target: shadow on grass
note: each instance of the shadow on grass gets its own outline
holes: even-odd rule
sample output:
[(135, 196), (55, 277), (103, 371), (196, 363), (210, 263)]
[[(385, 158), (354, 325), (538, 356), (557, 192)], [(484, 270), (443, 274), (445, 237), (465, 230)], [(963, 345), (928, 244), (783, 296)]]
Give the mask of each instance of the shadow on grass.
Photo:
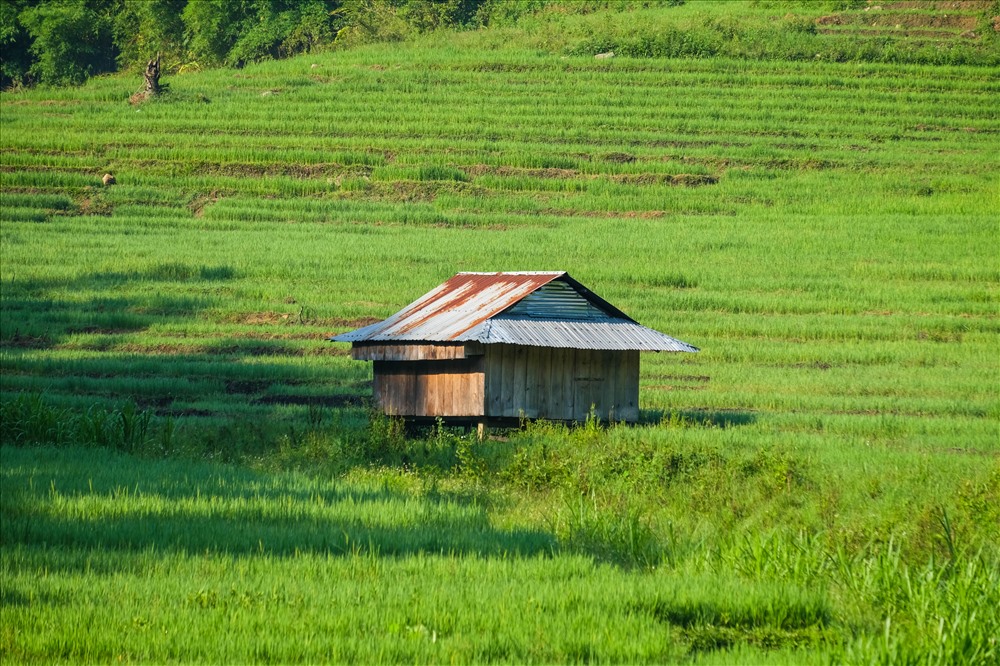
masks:
[(0, 300), (0, 351), (4, 352), (2, 393), (44, 393), (53, 403), (84, 411), (94, 405), (108, 407), (129, 400), (161, 417), (244, 419), (249, 411), (261, 425), (297, 418), (313, 407), (358, 411), (369, 388), (368, 369), (360, 364), (323, 361), (303, 364), (303, 357), (347, 356), (345, 351), (325, 341), (330, 332), (315, 324), (315, 331), (288, 312), (288, 304), (274, 304), (275, 312), (228, 312), (233, 306), (220, 294), (232, 291), (227, 285), (241, 276), (229, 265), (205, 266), (175, 262), (156, 264), (130, 271), (96, 272), (68, 279), (13, 280), (4, 283)]
[(552, 553), (557, 545), (552, 534), (526, 529), (500, 530), (492, 526), (484, 506), (439, 495), (429, 496), (387, 487), (370, 487), (339, 481), (322, 481), (295, 475), (270, 475), (210, 463), (174, 460), (150, 460), (136, 466), (135, 459), (106, 450), (3, 447), (3, 492), (2, 503), (3, 527), (0, 543), (4, 550), (19, 546), (104, 551), (286, 556), (310, 553), (337, 556), (365, 553), (377, 556), (397, 556), (420, 553), (471, 554), (484, 557), (527, 556)]

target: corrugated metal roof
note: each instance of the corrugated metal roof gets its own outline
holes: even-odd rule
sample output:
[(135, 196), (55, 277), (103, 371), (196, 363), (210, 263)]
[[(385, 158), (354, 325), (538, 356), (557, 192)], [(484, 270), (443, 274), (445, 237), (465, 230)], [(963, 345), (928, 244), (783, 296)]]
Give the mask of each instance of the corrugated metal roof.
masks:
[(484, 322), (461, 337), (462, 341), (477, 341), (485, 344), (505, 343), (531, 346), (618, 351), (628, 350), (651, 351), (698, 352), (697, 348), (656, 331), (630, 321), (608, 318), (603, 321), (574, 321), (498, 316)]
[(382, 322), (329, 338), (341, 342), (468, 342), (521, 344), (525, 345), (587, 349), (658, 351), (699, 351), (695, 347), (642, 326), (563, 272), (519, 272), (515, 273), (460, 273)]

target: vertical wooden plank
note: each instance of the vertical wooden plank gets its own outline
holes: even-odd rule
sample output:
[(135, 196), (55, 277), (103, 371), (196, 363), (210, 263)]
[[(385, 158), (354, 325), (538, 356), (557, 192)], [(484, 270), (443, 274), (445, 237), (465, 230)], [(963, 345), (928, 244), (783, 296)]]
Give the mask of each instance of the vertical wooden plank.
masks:
[(392, 414), (393, 406), (392, 402), (395, 389), (394, 384), (394, 377), (391, 373), (388, 363), (382, 362), (375, 364), (380, 367), (373, 368), (373, 372), (377, 374), (378, 378), (378, 397), (376, 401), (379, 409), (384, 413), (388, 414)]
[(380, 363), (376, 362), (373, 365), (373, 370), (372, 389), (375, 408), (383, 412), (385, 401), (383, 394), (385, 381), (383, 368), (380, 367)]
[(451, 384), (454, 378), (450, 368), (445, 367), (448, 363), (437, 362), (433, 364), (434, 402), (434, 415), (441, 416), (448, 415), (451, 411)]
[(609, 420), (613, 415), (614, 398), (613, 391), (613, 369), (611, 363), (610, 352), (603, 350), (596, 352), (596, 357), (595, 366), (597, 370), (597, 383), (595, 387), (597, 394), (597, 400), (602, 419)]
[(412, 387), (406, 398), (406, 408), (403, 414), (416, 415), (424, 415), (426, 408), (426, 378), (423, 372), (419, 370), (415, 363), (407, 363), (407, 385)]
[(599, 380), (600, 366), (599, 368), (600, 356), (600, 352), (595, 350), (587, 350), (588, 362), (587, 361), (588, 370), (586, 374), (588, 380), (586, 389), (588, 397), (587, 402), (587, 414), (589, 415), (592, 406), (597, 417), (601, 418), (600, 391), (601, 383)]
[(405, 415), (421, 415), (423, 412), (423, 405), (425, 393), (425, 388), (421, 373), (415, 368), (413, 363), (407, 363), (403, 365), (403, 372), (406, 386), (411, 387), (409, 391), (401, 396), (400, 402), (401, 406), (400, 414)]
[(591, 387), (592, 399), (596, 407), (596, 412), (599, 418), (603, 420), (607, 420), (613, 403), (607, 399), (606, 395), (608, 384), (608, 373), (609, 367), (606, 359), (608, 352), (604, 350), (594, 350), (592, 353)]
[(435, 403), (434, 394), (434, 386), (437, 382), (431, 370), (425, 362), (417, 368), (416, 375), (417, 384), (419, 388), (416, 397), (418, 402), (417, 403), (416, 413), (420, 416), (430, 416), (434, 413), (431, 410)]
[(405, 415), (412, 414), (413, 374), (406, 367), (405, 363), (387, 363), (387, 372), (388, 388), (386, 413), (390, 415)]
[(486, 360), (487, 404), (486, 416), (500, 416), (502, 412), (503, 374), (503, 358), (505, 345), (490, 345), (487, 349)]
[(522, 402), (518, 412), (522, 412), (526, 418), (533, 418), (533, 413), (536, 413), (534, 402), (534, 388), (532, 366), (534, 361), (533, 357), (537, 348), (533, 346), (524, 346), (522, 355), (523, 363), (524, 387), (522, 397)]
[(590, 393), (590, 377), (591, 369), (590, 364), (594, 354), (589, 349), (577, 349), (576, 354), (576, 396), (573, 402), (573, 409), (576, 413), (576, 417), (581, 423), (586, 420), (587, 415), (590, 411), (590, 403), (594, 401)]
[(608, 384), (606, 391), (612, 410), (612, 417), (617, 421), (623, 420), (623, 416), (619, 413), (621, 408), (619, 404), (618, 393), (618, 368), (619, 360), (622, 356), (622, 352), (606, 352), (606, 380)]
[(457, 365), (458, 361), (449, 361), (448, 366), (438, 375), (441, 394), (439, 405), (440, 415), (452, 416), (456, 414), (461, 402), (456, 400), (460, 395), (460, 391), (467, 378), (466, 373)]
[(416, 401), (415, 394), (417, 390), (417, 381), (418, 375), (409, 367), (398, 371), (397, 389), (394, 393), (394, 400), (397, 410), (395, 413), (401, 415), (412, 415), (416, 413)]
[(563, 382), (563, 408), (564, 420), (575, 420), (576, 371), (576, 350), (572, 349), (565, 349), (564, 352), (562, 372)]
[(452, 416), (456, 414), (456, 395), (465, 379), (465, 374), (455, 361), (449, 361), (437, 374), (436, 378), (439, 394), (437, 401), (437, 415), (444, 416)]
[(497, 400), (498, 404), (497, 416), (503, 416), (509, 397), (507, 394), (507, 387), (510, 381), (512, 373), (512, 360), (511, 349), (509, 345), (502, 345), (501, 352), (498, 358), (498, 366), (497, 370), (499, 379)]
[(548, 388), (547, 411), (546, 418), (554, 420), (561, 420), (565, 418), (563, 414), (564, 407), (563, 370), (564, 349), (552, 348), (548, 350), (549, 356), (547, 384)]
[(525, 349), (525, 379), (524, 402), (523, 408), (525, 417), (530, 418), (537, 418), (539, 414), (538, 403), (539, 396), (538, 387), (538, 368), (540, 361), (540, 348), (536, 346), (530, 346)]
[(573, 387), (574, 385), (573, 408), (574, 420), (581, 422), (585, 421), (591, 405), (590, 376), (591, 370), (591, 352), (587, 350), (575, 350), (574, 358)]
[(440, 363), (431, 363), (427, 369), (428, 384), (427, 403), (427, 413), (431, 416), (441, 416), (444, 408), (444, 399), (445, 395), (444, 386), (447, 382), (447, 376), (441, 372), (439, 367)]
[(483, 415), (484, 393), (484, 376), (481, 370), (482, 366), (482, 357), (469, 363), (468, 376), (468, 389), (460, 399), (460, 404), (464, 406), (462, 411), (463, 415)]
[(500, 415), (507, 417), (515, 415), (515, 396), (516, 390), (515, 385), (516, 347), (512, 345), (506, 345), (503, 353), (502, 392), (501, 400), (502, 406)]
[(412, 381), (413, 389), (411, 393), (409, 414), (420, 416), (426, 415), (427, 378), (425, 373), (414, 370), (412, 377)]
[(551, 367), (551, 376), (553, 384), (553, 398), (550, 407), (554, 419), (565, 420), (571, 419), (572, 405), (571, 394), (566, 385), (568, 372), (567, 368), (570, 358), (571, 350), (560, 348), (554, 350)]
[(589, 380), (588, 387), (589, 398), (588, 403), (588, 414), (592, 404), (595, 413), (598, 418), (606, 418), (606, 414), (602, 413), (604, 410), (604, 406), (602, 402), (603, 384), (604, 385), (601, 365), (601, 361), (603, 354), (601, 350), (588, 350), (589, 360), (589, 367), (588, 376)]
[(623, 352), (620, 362), (618, 376), (619, 387), (618, 391), (623, 417), (626, 421), (633, 422), (638, 419), (638, 364), (639, 352), (635, 351)]
[(518, 417), (525, 411), (526, 401), (526, 390), (527, 386), (526, 375), (526, 369), (528, 348), (524, 346), (518, 345), (514, 347), (515, 357), (514, 365), (512, 411), (511, 416)]
[(460, 402), (456, 402), (456, 397), (459, 392), (456, 388), (460, 390), (467, 378), (466, 375), (458, 365), (459, 361), (449, 361), (446, 368), (442, 369), (438, 376), (438, 382), (441, 395), (439, 402), (439, 414), (447, 416), (451, 416), (456, 414), (456, 410)]
[(470, 377), (472, 385), (469, 393), (467, 415), (481, 416), (485, 415), (485, 366), (486, 364), (484, 356), (476, 356), (471, 359), (470, 366)]
[(590, 394), (590, 403), (594, 405), (595, 413), (599, 419), (607, 419), (607, 408), (603, 398), (604, 385), (605, 383), (602, 362), (604, 354), (603, 350), (590, 350), (590, 384), (589, 388)]
[(424, 413), (428, 416), (439, 416), (442, 412), (443, 385), (445, 379), (437, 369), (437, 363), (427, 364), (422, 374), (426, 382), (426, 391), (424, 401)]
[(396, 415), (401, 413), (401, 404), (402, 396), (407, 395), (412, 388), (406, 385), (406, 376), (401, 373), (395, 368), (391, 368), (387, 367), (385, 377), (386, 382), (385, 389), (385, 413), (389, 415)]
[(478, 362), (473, 359), (453, 362), (451, 371), (449, 375), (449, 400), (448, 415), (463, 416), (478, 414), (477, 405), (481, 406), (482, 393), (481, 380), (481, 374), (477, 372)]
[(626, 407), (624, 403), (622, 389), (622, 369), (626, 361), (628, 352), (621, 351), (609, 352), (608, 365), (608, 383), (609, 381), (608, 393), (611, 397), (613, 414), (613, 420), (618, 421), (626, 420), (625, 413)]
[(624, 384), (623, 379), (628, 352), (624, 351), (609, 352), (608, 359), (608, 380), (609, 385), (607, 393), (611, 398), (613, 414), (613, 420), (618, 421), (626, 420), (627, 407), (625, 403)]
[(461, 390), (467, 379), (467, 374), (461, 366), (459, 361), (448, 361), (446, 366), (439, 375), (439, 385), (441, 393), (441, 397), (439, 406), (440, 414), (448, 416), (456, 415), (461, 406)]
[(615, 378), (614, 359), (611, 352), (603, 350), (594, 352), (594, 359), (595, 377), (598, 381), (594, 384), (595, 398), (597, 405), (597, 414), (607, 422), (618, 417), (615, 414)]
[(453, 361), (454, 366), (448, 374), (449, 381), (446, 388), (448, 392), (447, 411), (448, 415), (466, 415), (470, 410), (469, 403), (473, 400), (473, 396), (469, 394), (472, 380), (472, 362)]
[(388, 415), (394, 415), (398, 413), (398, 406), (396, 403), (397, 395), (402, 389), (399, 375), (391, 370), (386, 362), (386, 367), (383, 372), (383, 394), (382, 411)]
[(456, 380), (452, 384), (452, 414), (464, 416), (472, 413), (475, 397), (475, 378), (474, 365), (472, 361), (463, 361), (456, 371)]
[(622, 395), (626, 413), (625, 420), (632, 423), (637, 422), (639, 418), (639, 388), (640, 366), (640, 353), (636, 351), (625, 352), (624, 375), (622, 379), (623, 386), (619, 391)]
[(535, 363), (533, 368), (534, 400), (538, 418), (550, 418), (549, 409), (551, 386), (551, 372), (552, 348), (537, 348), (537, 353)]
[(501, 404), (500, 416), (509, 416), (513, 413), (514, 385), (514, 369), (516, 357), (514, 346), (506, 345), (503, 352), (502, 367)]

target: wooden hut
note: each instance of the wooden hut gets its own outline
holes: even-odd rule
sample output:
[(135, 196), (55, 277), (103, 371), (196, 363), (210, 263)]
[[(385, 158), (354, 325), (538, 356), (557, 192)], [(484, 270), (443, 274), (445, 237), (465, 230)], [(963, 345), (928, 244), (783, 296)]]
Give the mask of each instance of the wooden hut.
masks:
[(385, 320), (329, 339), (352, 344), (353, 359), (374, 361), (373, 395), (377, 406), (386, 413), (417, 421), (441, 418), (450, 423), (503, 424), (522, 418), (583, 422), (592, 411), (602, 420), (636, 422), (639, 415), (639, 351), (697, 352), (697, 348), (639, 324), (562, 271), (560, 272), (460, 273)]

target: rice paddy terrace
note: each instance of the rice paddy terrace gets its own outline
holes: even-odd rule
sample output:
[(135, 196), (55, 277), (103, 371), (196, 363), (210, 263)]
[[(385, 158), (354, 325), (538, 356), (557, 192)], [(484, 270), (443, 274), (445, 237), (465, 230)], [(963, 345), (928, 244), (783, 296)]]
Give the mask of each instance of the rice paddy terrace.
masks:
[[(365, 393), (367, 373), (322, 336), (386, 315), (456, 270), (565, 269), (593, 284), (643, 323), (688, 337), (706, 351), (696, 358), (647, 358), (643, 396), (647, 409), (762, 412), (791, 430), (837, 429), (892, 418), (902, 436), (915, 428), (963, 447), (994, 438), (996, 283), (997, 124), (993, 70), (788, 62), (596, 60), (507, 51), (486, 54), (431, 48), (396, 51), (375, 48), (255, 67), (176, 77), (165, 100), (136, 107), (124, 103), (132, 81), (118, 78), (95, 80), (83, 89), (5, 94), (3, 113), (3, 304), (4, 392), (38, 391), (75, 405), (128, 396), (163, 415), (227, 418), (275, 409), (275, 405), (343, 404)], [(105, 172), (114, 173), (117, 185), (100, 185)]]
[[(996, 603), (974, 591), (997, 579), (1000, 408), (998, 209), (1000, 205), (1000, 87), (997, 67), (778, 59), (595, 57), (506, 43), (502, 32), (486, 31), (350, 49), (254, 66), (165, 77), (169, 93), (141, 105), (127, 103), (138, 81), (122, 76), (96, 78), (80, 88), (23, 90), (0, 95), (0, 389), (9, 421), (4, 430), (3, 653), (23, 659), (102, 659), (524, 661), (788, 660), (922, 653), (964, 637), (995, 658)], [(371, 370), (324, 337), (382, 318), (458, 271), (566, 270), (642, 323), (699, 346), (701, 354), (644, 356), (640, 389), (643, 425), (633, 429), (535, 427), (477, 447), (447, 431), (413, 443), (367, 413)], [(89, 417), (143, 423), (141, 438), (118, 438), (147, 459), (85, 449), (13, 449), (11, 443), (74, 443)], [(362, 632), (335, 644), (321, 632), (305, 648), (275, 631), (251, 650), (261, 624), (234, 618), (268, 612), (285, 631), (301, 616), (339, 637), (353, 620)], [(125, 594), (124, 610), (94, 611), (108, 633), (75, 640), (58, 631), (82, 602)], [(899, 591), (929, 555), (951, 562), (965, 545), (980, 557), (952, 577), (932, 563), (909, 598)], [(301, 586), (329, 578), (370, 582), (362, 613), (323, 616), (317, 609), (348, 604), (355, 588)], [(200, 652), (186, 639), (219, 623), (240, 629), (215, 652)], [(859, 26), (859, 8), (815, 25), (824, 33)], [(164, 631), (118, 644), (114, 632), (130, 622)], [(68, 576), (31, 595), (39, 567)], [(950, 639), (935, 637), (938, 616), (956, 620)], [(122, 566), (126, 573), (92, 579), (79, 572)], [(198, 629), (180, 630), (166, 618), (179, 612)], [(486, 616), (498, 618), (493, 638), (480, 641)], [(106, 526), (78, 532), (67, 515)], [(203, 459), (234, 460), (255, 468), (214, 466)], [(160, 533), (145, 533), (136, 515), (156, 521)], [(430, 593), (447, 577), (451, 596)], [(135, 598), (159, 598), (148, 613)], [(194, 585), (204, 571), (221, 583)], [(228, 514), (251, 526), (233, 531)]]

